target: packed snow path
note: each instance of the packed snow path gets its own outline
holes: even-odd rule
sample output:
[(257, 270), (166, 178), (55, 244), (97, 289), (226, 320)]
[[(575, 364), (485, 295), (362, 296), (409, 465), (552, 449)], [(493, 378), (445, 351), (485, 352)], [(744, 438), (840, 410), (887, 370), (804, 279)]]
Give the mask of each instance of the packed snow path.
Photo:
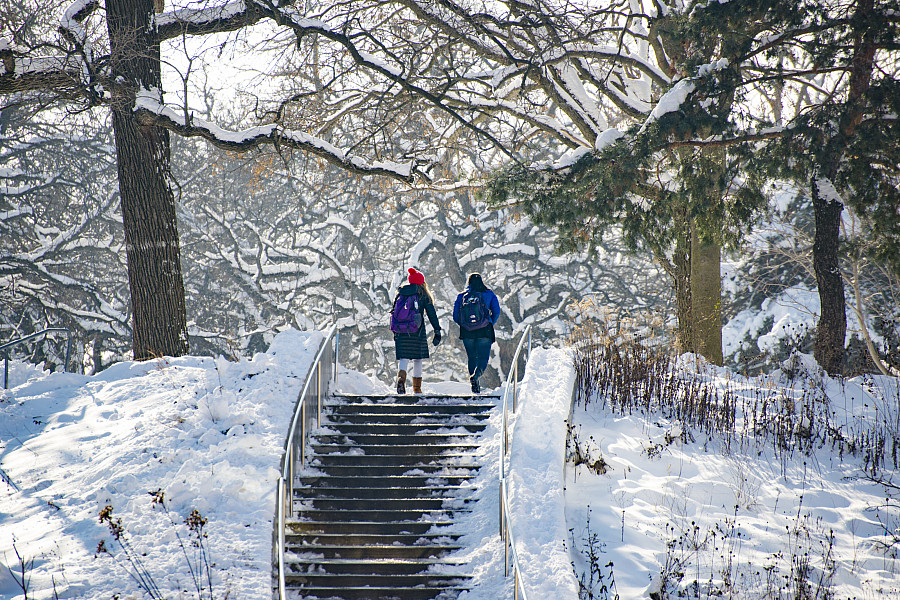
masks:
[(321, 425), (311, 436), (312, 457), (308, 467), (300, 472), (295, 483), (292, 514), (286, 525), (286, 582), (293, 597), (380, 600), (451, 599), (467, 588), (471, 576), (453, 554), (460, 547), (455, 525), (471, 511), (474, 479), (485, 455), (479, 451), (480, 435), (494, 406), (492, 396), (403, 395), (334, 396), (327, 400)]

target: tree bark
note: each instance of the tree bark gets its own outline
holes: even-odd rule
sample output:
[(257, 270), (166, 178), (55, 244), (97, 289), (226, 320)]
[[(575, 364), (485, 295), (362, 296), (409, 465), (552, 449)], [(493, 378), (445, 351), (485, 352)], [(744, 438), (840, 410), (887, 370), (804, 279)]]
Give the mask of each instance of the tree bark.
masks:
[(814, 355), (819, 365), (832, 375), (840, 374), (842, 370), (846, 329), (845, 292), (839, 262), (839, 231), (843, 204), (827, 194), (823, 195), (819, 187), (820, 181), (813, 181), (811, 187), (812, 191), (816, 229), (813, 248), (813, 263), (820, 301), (820, 315), (817, 325)]
[(845, 290), (839, 263), (839, 236), (843, 203), (835, 188), (841, 160), (864, 114), (865, 96), (871, 84), (876, 49), (875, 30), (867, 25), (873, 17), (873, 0), (861, 0), (857, 5), (852, 25), (854, 29), (853, 42), (854, 51), (848, 86), (848, 96), (839, 123), (838, 133), (827, 141), (820, 163), (821, 167), (813, 176), (812, 189), (816, 228), (813, 251), (813, 260), (820, 300), (821, 311), (817, 327), (814, 355), (817, 361), (829, 374), (836, 375), (842, 373), (846, 330)]
[(691, 276), (692, 325), (694, 340), (694, 350), (712, 363), (719, 366), (723, 364), (720, 259), (720, 245), (712, 239), (701, 239), (696, 226), (693, 225), (691, 235)]
[(169, 179), (169, 131), (156, 127), (139, 125), (134, 116), (135, 94), (138, 88), (161, 89), (161, 72), (159, 46), (149, 27), (154, 0), (106, 0), (107, 21), (111, 44), (111, 65), (115, 76), (133, 84), (135, 88), (115, 99), (112, 106), (114, 133), (117, 152), (118, 176), (124, 226), (133, 323), (133, 351), (135, 360), (144, 360), (159, 356), (180, 356), (188, 352), (185, 299), (174, 198)]

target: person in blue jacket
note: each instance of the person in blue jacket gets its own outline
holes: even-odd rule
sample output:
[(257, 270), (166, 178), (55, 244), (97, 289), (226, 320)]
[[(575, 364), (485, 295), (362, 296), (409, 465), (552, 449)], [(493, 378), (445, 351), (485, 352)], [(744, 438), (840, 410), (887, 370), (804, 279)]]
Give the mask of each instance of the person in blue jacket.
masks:
[(485, 286), (482, 277), (478, 272), (469, 275), (466, 290), (459, 294), (454, 304), (453, 319), (460, 327), (460, 336), (466, 351), (468, 362), (468, 373), (473, 393), (480, 393), (481, 389), (478, 380), (485, 370), (489, 361), (492, 343), (496, 340), (494, 326), (500, 315), (499, 301), (495, 293)]

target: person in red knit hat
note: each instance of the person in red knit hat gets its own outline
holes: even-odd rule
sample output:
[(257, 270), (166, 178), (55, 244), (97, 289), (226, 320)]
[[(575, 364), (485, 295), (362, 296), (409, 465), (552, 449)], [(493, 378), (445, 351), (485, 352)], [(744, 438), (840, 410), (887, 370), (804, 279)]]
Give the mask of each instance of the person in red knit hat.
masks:
[(433, 298), (425, 281), (424, 274), (412, 267), (408, 271), (408, 284), (400, 287), (394, 301), (391, 313), (391, 327), (394, 337), (395, 349), (398, 365), (397, 394), (406, 394), (407, 372), (409, 361), (413, 362), (412, 382), (414, 394), (422, 394), (422, 360), (430, 357), (423, 316), (427, 315), (434, 331), (432, 343), (436, 347), (442, 339), (441, 329), (434, 305)]

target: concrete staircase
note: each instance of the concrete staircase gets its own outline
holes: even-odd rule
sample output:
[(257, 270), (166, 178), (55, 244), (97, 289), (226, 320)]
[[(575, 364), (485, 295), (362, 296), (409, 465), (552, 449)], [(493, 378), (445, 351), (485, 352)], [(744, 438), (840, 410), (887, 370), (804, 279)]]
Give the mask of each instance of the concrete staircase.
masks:
[(351, 600), (383, 600), (454, 599), (467, 585), (466, 566), (453, 559), (453, 552), (460, 548), (454, 524), (471, 510), (472, 482), (479, 468), (479, 435), (496, 400), (491, 396), (342, 396), (328, 399), (321, 427), (311, 438), (313, 455), (308, 468), (295, 483), (292, 515), (286, 524), (286, 583), (292, 597)]

